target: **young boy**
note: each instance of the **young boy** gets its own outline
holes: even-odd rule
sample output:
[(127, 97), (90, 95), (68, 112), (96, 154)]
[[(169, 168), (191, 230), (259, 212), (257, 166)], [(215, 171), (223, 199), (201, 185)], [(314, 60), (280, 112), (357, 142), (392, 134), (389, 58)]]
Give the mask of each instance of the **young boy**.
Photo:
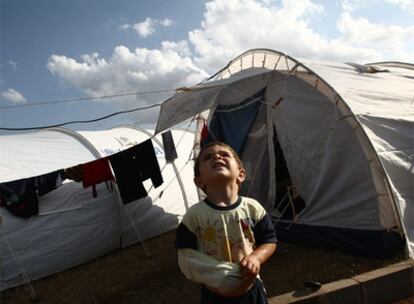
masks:
[(229, 146), (221, 142), (213, 142), (203, 147), (196, 160), (194, 170), (195, 174), (194, 183), (206, 194), (207, 198), (190, 208), (177, 228), (176, 243), (178, 250), (178, 261), (181, 270), (188, 279), (202, 284), (201, 299), (201, 304), (240, 303), (259, 304), (268, 303), (266, 294), (259, 276), (261, 265), (269, 259), (276, 249), (276, 237), (274, 228), (269, 216), (261, 205), (253, 199), (238, 195), (241, 183), (245, 180), (246, 172), (240, 159), (235, 151)]

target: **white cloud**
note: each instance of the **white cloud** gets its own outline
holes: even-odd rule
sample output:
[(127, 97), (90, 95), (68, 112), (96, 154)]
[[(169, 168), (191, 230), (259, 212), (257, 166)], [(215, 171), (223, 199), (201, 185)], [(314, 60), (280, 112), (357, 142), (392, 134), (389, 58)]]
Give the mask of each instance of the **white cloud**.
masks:
[(159, 22), (162, 26), (167, 27), (169, 27), (173, 25), (174, 23), (171, 19), (165, 18), (167, 19), (160, 20)]
[[(374, 0), (344, 0), (340, 2), (344, 8), (336, 24), (338, 32), (335, 36), (329, 38), (322, 33), (315, 30), (314, 23), (319, 22), (328, 14), (318, 0), (298, 0), (294, 1), (284, 0), (277, 6), (275, 2), (247, 0), (216, 0), (206, 4), (206, 10), (200, 28), (189, 31), (189, 39), (196, 53), (195, 62), (201, 67), (211, 73), (222, 67), (230, 60), (240, 53), (252, 48), (269, 48), (281, 51), (295, 57), (343, 61), (353, 61), (362, 63), (371, 61), (390, 60), (412, 61), (414, 48), (413, 46), (412, 27), (371, 23), (368, 19), (354, 18), (352, 12), (360, 8), (367, 8), (371, 5), (376, 5)], [(327, 24), (325, 26), (335, 27), (335, 24)]]
[(360, 8), (364, 6), (368, 6), (371, 5), (367, 2), (372, 2), (372, 0), (340, 0), (340, 3), (343, 11), (346, 12), (351, 12), (355, 11)]
[(137, 34), (143, 38), (146, 38), (155, 33), (156, 29), (158, 26), (169, 27), (173, 25), (175, 23), (170, 19), (166, 18), (161, 20), (147, 17), (143, 22), (141, 22), (133, 24), (122, 24), (120, 27), (121, 30), (130, 30), (130, 29), (134, 30)]
[[(61, 55), (52, 55), (47, 63), (47, 67), (52, 73), (73, 86), (83, 91), (89, 96), (101, 96), (129, 92), (157, 91), (191, 85), (207, 77), (206, 73), (195, 65), (190, 57), (187, 42), (182, 41), (178, 42), (164, 42), (160, 50), (152, 50), (144, 48), (138, 48), (131, 50), (124, 46), (117, 46), (109, 59), (105, 59), (96, 53), (82, 56), (80, 61)], [(117, 99), (117, 103), (124, 107), (131, 108), (140, 105), (146, 105), (162, 101), (166, 96), (150, 95), (138, 95), (139, 103), (134, 99)], [(144, 117), (150, 121), (155, 117)]]
[(317, 59), (353, 60), (363, 62), (367, 60), (380, 59), (381, 53), (375, 49), (364, 46), (352, 45), (341, 39), (328, 39), (322, 36), (312, 28), (312, 21), (326, 14), (323, 6), (310, 0), (282, 1), (280, 6), (251, 0), (217, 0), (206, 4), (206, 11), (200, 28), (193, 30), (189, 33), (189, 38), (197, 54), (196, 63), (211, 73), (220, 68), (236, 55), (251, 48), (269, 48), (281, 51), (297, 57), (305, 57)]
[(185, 41), (174, 42), (170, 41), (164, 41), (160, 44), (162, 45), (162, 49), (167, 49), (171, 51), (173, 51), (180, 55), (182, 57), (191, 57), (192, 55), (187, 42)]
[(15, 71), (17, 70), (17, 62), (12, 60), (9, 60), (8, 63), (12, 68), (14, 72)]
[(381, 1), (375, 0), (340, 0), (340, 3), (344, 12), (353, 12), (358, 10), (359, 9), (364, 8), (368, 8), (372, 6), (377, 6), (384, 3), (397, 6), (398, 7), (402, 10), (407, 11), (414, 13), (414, 1), (412, 0), (379, 0)]
[(123, 30), (127, 30), (131, 28), (131, 25), (127, 24), (123, 24), (119, 26), (119, 29)]
[(342, 35), (340, 39), (341, 42), (348, 45), (380, 51), (384, 57), (391, 58), (397, 58), (402, 61), (406, 60), (408, 61), (412, 60), (413, 54), (408, 53), (409, 43), (414, 41), (414, 26), (408, 27), (404, 27), (393, 25), (388, 25), (371, 23), (368, 19), (360, 17), (356, 18), (352, 17), (350, 13), (344, 12), (338, 20), (338, 28)]
[(13, 103), (14, 104), (19, 104), (24, 103), (26, 102), (26, 98), (19, 92), (14, 89), (10, 88), (9, 87), (6, 91), (2, 91), (2, 95), (4, 99)]
[(154, 21), (150, 18), (145, 18), (147, 19), (143, 22), (137, 23), (132, 26), (132, 28), (136, 31), (138, 35), (144, 38), (148, 37), (149, 36), (155, 32), (154, 25)]
[(58, 76), (67, 82), (83, 90), (91, 96), (97, 96), (116, 93), (123, 92), (127, 89), (139, 90), (141, 88), (175, 88), (175, 83), (179, 86), (189, 85), (187, 78), (196, 76), (200, 80), (206, 76), (205, 72), (196, 66), (189, 56), (188, 44), (184, 41), (179, 42), (163, 42), (161, 50), (151, 50), (144, 48), (137, 48), (131, 51), (126, 46), (119, 46), (115, 48), (111, 58), (106, 60), (97, 53), (82, 56), (80, 61), (60, 55), (52, 55), (49, 59), (47, 67), (53, 74)]
[(412, 12), (410, 13), (414, 13), (414, 1), (412, 0), (386, 0), (384, 1), (393, 5), (395, 5), (401, 8), (402, 10), (406, 10)]

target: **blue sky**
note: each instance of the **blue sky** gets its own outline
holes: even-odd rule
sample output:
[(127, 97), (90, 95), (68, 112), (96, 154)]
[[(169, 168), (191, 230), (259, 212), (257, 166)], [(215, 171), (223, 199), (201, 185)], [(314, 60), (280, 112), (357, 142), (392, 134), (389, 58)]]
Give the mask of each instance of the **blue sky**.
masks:
[[(94, 119), (114, 112), (162, 102), (172, 92), (112, 98), (53, 103), (31, 106), (33, 103), (68, 100), (75, 98), (104, 96), (124, 93), (169, 90), (183, 86), (193, 85), (219, 69), (230, 60), (248, 49), (262, 47), (275, 49), (296, 57), (342, 61), (354, 61), (360, 63), (385, 60), (414, 62), (414, 0), (310, 0), (280, 1), (272, 0), (154, 1), (2, 1), (0, 3), (1, 22), (0, 127), (21, 127), (42, 126), (77, 120)], [(95, 124), (68, 125), (74, 129), (105, 128), (122, 123), (142, 124), (156, 121), (157, 110), (118, 116)]]

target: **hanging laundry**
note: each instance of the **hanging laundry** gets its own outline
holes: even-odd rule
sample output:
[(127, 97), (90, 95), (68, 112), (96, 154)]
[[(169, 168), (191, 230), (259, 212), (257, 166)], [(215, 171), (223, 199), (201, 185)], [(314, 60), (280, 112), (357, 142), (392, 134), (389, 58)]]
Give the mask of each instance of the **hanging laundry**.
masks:
[(46, 194), (52, 191), (61, 185), (65, 178), (64, 170), (57, 170), (57, 171), (34, 177), (12, 181), (0, 184), (0, 205), (5, 207), (10, 212), (14, 215), (23, 218), (28, 218), (39, 213), (39, 207), (38, 209), (39, 202), (38, 197)]
[(118, 187), (123, 203), (126, 204), (143, 197), (147, 196), (147, 192), (142, 183), (144, 181), (150, 178), (154, 186), (157, 187), (161, 185), (163, 181), (159, 166), (151, 139), (121, 152), (109, 156), (110, 162), (114, 171)]
[(83, 174), (82, 165), (78, 165), (68, 168), (64, 169), (66, 178), (72, 180), (76, 182), (81, 182), (83, 178)]
[(64, 170), (62, 169), (63, 170), (58, 170), (50, 173), (35, 177), (35, 187), (37, 191), (38, 196), (41, 196), (46, 194), (52, 191), (61, 185), (65, 179), (66, 179)]
[(9, 182), (1, 183), (0, 186), (0, 204), (6, 208), (9, 212), (18, 217), (24, 218), (28, 218), (34, 215), (38, 214), (38, 197), (36, 191), (34, 178), (23, 179)]
[(114, 181), (115, 179), (113, 175), (107, 158), (102, 158), (82, 165), (82, 174), (83, 174), (82, 178), (83, 186), (84, 188), (92, 186), (93, 197), (97, 197), (96, 184), (106, 181)]
[(204, 119), (203, 126), (203, 127), (201, 131), (200, 137), (200, 141), (202, 144), (203, 145), (205, 140), (209, 137), (209, 132), (207, 124), (205, 120)]
[(178, 157), (173, 138), (171, 131), (168, 131), (161, 134), (162, 136), (162, 140), (164, 148), (165, 156), (167, 162), (173, 162)]

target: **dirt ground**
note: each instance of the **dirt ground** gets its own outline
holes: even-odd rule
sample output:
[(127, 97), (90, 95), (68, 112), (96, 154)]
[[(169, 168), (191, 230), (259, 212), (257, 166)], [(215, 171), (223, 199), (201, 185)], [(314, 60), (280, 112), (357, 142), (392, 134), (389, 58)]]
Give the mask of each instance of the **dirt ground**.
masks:
[[(146, 257), (144, 249), (140, 244), (124, 249), (116, 251), (85, 264), (46, 278), (31, 283), (38, 297), (38, 301), (32, 301), (26, 289), (22, 286), (2, 292), (0, 298), (0, 304), (26, 304), (30, 303), (55, 304), (129, 304), (137, 303), (170, 304), (199, 303), (199, 286), (185, 279), (178, 269), (176, 251), (174, 247), (175, 230), (144, 242), (151, 257)], [(313, 248), (295, 244), (279, 243), (277, 252), (263, 267), (261, 275), (267, 289), (269, 297), (300, 289), (305, 281), (313, 280), (326, 283), (349, 277), (401, 261), (402, 257), (397, 257), (387, 260), (374, 259), (346, 254), (332, 249)]]

